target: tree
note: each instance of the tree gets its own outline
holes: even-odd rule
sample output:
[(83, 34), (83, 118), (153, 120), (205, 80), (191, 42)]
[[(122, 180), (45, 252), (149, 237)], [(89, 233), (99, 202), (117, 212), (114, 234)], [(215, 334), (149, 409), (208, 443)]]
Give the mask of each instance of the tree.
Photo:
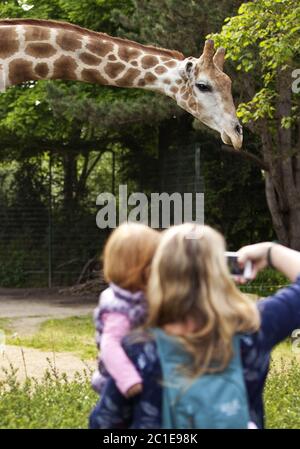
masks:
[(261, 139), (261, 165), (264, 165), (265, 186), (266, 196), (275, 230), (280, 241), (285, 244), (300, 251), (300, 102), (299, 89), (291, 89), (296, 86), (295, 70), (300, 67), (300, 4), (293, 0), (256, 0), (242, 5), (236, 16), (228, 19), (220, 34), (212, 35), (217, 43), (226, 47), (228, 58), (232, 60), (236, 70), (240, 72), (239, 77), (240, 91), (244, 102), (239, 105), (238, 114), (242, 120)]

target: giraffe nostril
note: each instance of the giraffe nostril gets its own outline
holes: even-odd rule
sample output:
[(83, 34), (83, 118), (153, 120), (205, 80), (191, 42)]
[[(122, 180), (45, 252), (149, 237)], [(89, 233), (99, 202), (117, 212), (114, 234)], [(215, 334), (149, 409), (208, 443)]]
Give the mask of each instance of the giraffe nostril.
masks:
[(242, 126), (238, 124), (239, 125), (236, 125), (235, 129), (237, 133), (238, 134), (242, 134)]

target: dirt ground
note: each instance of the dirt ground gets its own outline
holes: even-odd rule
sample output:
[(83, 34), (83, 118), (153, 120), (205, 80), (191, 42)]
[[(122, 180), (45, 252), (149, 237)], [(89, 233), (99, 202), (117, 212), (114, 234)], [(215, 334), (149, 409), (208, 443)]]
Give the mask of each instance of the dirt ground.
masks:
[(90, 361), (84, 361), (77, 357), (71, 353), (63, 352), (56, 353), (46, 352), (31, 348), (23, 348), (16, 346), (7, 345), (4, 352), (0, 356), (0, 380), (6, 377), (5, 370), (10, 371), (10, 364), (12, 364), (14, 368), (18, 368), (17, 379), (22, 382), (28, 377), (33, 377), (40, 380), (44, 375), (46, 370), (53, 366), (60, 373), (67, 373), (68, 378), (72, 379), (77, 371), (82, 373), (85, 369), (88, 374), (92, 372), (96, 369), (96, 363)]
[(97, 302), (97, 298), (93, 297), (85, 297), (69, 296), (60, 294), (58, 289), (0, 289), (0, 318), (7, 318), (11, 320), (12, 328), (21, 335), (29, 335), (34, 333), (38, 330), (39, 326), (42, 322), (52, 318), (64, 318), (74, 316), (86, 315), (92, 312)]
[[(91, 314), (97, 302), (97, 298), (93, 297), (81, 297), (61, 295), (57, 289), (0, 289), (0, 318), (9, 318), (12, 329), (20, 335), (30, 335), (36, 332), (42, 322), (52, 318), (63, 318)], [(8, 368), (10, 363), (18, 369), (18, 377), (21, 381), (25, 379), (26, 375), (41, 378), (48, 367), (49, 369), (49, 359), (59, 372), (66, 372), (71, 378), (77, 370), (80, 372), (86, 369), (94, 369), (94, 363), (90, 361), (88, 362), (83, 361), (71, 353), (56, 353), (46, 352), (30, 348), (21, 348), (17, 346), (6, 345), (4, 353), (0, 354), (0, 380), (4, 375), (2, 368)]]

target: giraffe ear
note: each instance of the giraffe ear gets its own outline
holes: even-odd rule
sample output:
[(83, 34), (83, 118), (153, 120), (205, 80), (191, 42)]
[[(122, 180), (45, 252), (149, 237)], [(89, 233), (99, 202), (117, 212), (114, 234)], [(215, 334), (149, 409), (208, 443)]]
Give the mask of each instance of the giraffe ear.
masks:
[(187, 60), (184, 64), (180, 71), (180, 74), (182, 78), (186, 80), (191, 78), (191, 76), (194, 65), (193, 61), (189, 60)]
[(226, 52), (225, 48), (221, 47), (219, 47), (213, 58), (213, 61), (216, 66), (222, 71), (223, 71), (224, 62), (225, 58), (225, 54)]

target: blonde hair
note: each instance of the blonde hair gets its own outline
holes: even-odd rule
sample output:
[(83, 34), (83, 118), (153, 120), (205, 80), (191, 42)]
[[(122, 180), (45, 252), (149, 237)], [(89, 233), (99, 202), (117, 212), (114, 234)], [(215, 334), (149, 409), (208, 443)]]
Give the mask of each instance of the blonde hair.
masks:
[(197, 376), (206, 372), (217, 372), (225, 369), (233, 355), (232, 338), (237, 333), (257, 331), (260, 323), (258, 311), (254, 303), (245, 295), (240, 292), (231, 278), (224, 254), (225, 248), (225, 241), (221, 234), (209, 227), (192, 224), (183, 224), (169, 229), (164, 233), (154, 258), (148, 285), (149, 314), (147, 323), (148, 327), (161, 327), (174, 323), (185, 323), (192, 319), (196, 326), (195, 331), (179, 337), (186, 349), (192, 356), (193, 364), (188, 369), (190, 375)]
[(123, 223), (112, 232), (105, 246), (103, 257), (103, 264), (104, 276), (107, 282), (112, 282), (123, 288), (134, 292), (140, 290), (145, 290), (148, 280), (152, 258), (158, 245), (160, 237), (160, 233), (143, 224), (131, 223)]

